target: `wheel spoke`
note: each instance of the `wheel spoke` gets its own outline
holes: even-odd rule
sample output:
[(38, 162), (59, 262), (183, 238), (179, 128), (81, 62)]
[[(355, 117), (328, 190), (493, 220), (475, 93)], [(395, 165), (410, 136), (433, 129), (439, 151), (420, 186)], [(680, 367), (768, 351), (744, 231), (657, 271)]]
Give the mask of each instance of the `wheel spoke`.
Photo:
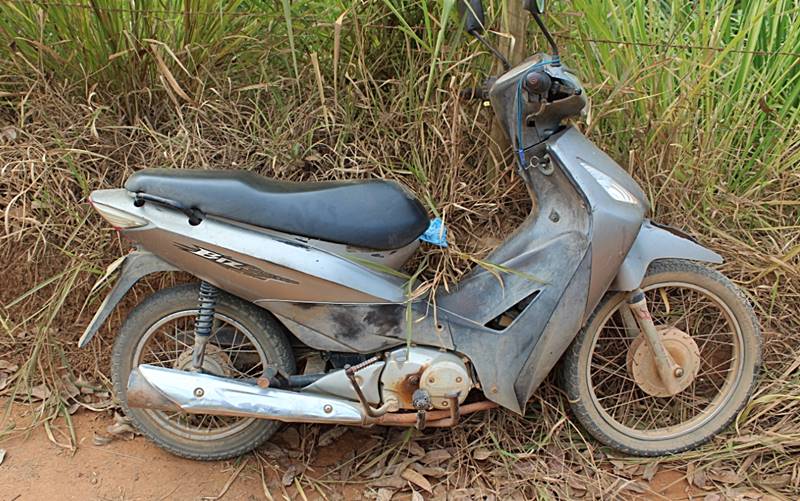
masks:
[(641, 390), (632, 375), (628, 373), (628, 352), (632, 346), (637, 349), (641, 340), (634, 343), (621, 321), (620, 309), (628, 306), (623, 300), (608, 316), (596, 334), (589, 364), (590, 386), (594, 403), (623, 428), (652, 432), (662, 429), (681, 429), (708, 415), (723, 401), (734, 371), (734, 355), (740, 349), (738, 329), (724, 309), (703, 289), (695, 284), (672, 284), (652, 287), (645, 291), (655, 326), (673, 328), (688, 334), (697, 346), (700, 355), (698, 375), (682, 392), (666, 398), (654, 397)]
[[(265, 352), (258, 344), (253, 334), (245, 330), (238, 324), (217, 314), (214, 320), (211, 337), (207, 346), (203, 368), (215, 374), (220, 370), (225, 377), (237, 379), (251, 379), (262, 374), (268, 362)], [(191, 358), (194, 322), (196, 310), (189, 310), (169, 315), (154, 324), (140, 340), (135, 365), (147, 363), (170, 368), (186, 369)], [(149, 411), (163, 426), (174, 429), (184, 435), (188, 434), (199, 440), (204, 440), (234, 432), (253, 420), (250, 418), (221, 416), (201, 414), (188, 414), (180, 411), (176, 412)]]

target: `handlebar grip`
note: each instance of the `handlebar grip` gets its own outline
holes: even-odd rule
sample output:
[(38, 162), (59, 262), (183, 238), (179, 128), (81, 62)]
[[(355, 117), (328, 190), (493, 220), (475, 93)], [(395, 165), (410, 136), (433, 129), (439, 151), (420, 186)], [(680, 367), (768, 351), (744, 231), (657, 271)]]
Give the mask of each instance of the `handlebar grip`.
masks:
[(497, 77), (487, 77), (482, 83), (481, 87), (472, 87), (461, 90), (459, 93), (460, 99), (471, 100), (475, 100), (488, 101), (490, 98), (490, 91), (497, 79)]
[(526, 76), (524, 84), (525, 89), (530, 93), (539, 95), (543, 95), (548, 93), (552, 85), (552, 79), (545, 71), (533, 71)]
[(489, 99), (488, 93), (481, 87), (472, 87), (463, 89), (459, 93), (459, 98), (466, 100), (472, 100), (476, 99), (484, 101)]

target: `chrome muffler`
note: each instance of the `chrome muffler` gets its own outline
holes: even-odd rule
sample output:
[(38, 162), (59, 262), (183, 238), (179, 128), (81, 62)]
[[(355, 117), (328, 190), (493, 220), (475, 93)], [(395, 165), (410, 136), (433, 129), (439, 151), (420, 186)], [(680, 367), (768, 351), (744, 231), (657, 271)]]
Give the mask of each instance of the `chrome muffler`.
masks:
[(262, 388), (256, 385), (211, 375), (147, 365), (141, 365), (133, 369), (129, 377), (127, 389), (127, 403), (129, 407), (188, 413), (248, 417), (293, 422), (359, 425), (366, 424), (367, 418), (359, 403), (333, 397), (268, 388)]

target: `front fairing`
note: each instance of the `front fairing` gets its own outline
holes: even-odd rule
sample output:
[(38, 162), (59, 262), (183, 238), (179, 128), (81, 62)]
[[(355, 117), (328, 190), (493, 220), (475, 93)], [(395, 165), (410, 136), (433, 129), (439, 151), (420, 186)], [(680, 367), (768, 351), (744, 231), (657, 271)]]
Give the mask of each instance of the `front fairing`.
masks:
[[(632, 177), (612, 159), (574, 127), (569, 127), (547, 139), (546, 150), (570, 178), (583, 197), (591, 214), (591, 279), (585, 315), (589, 315), (607, 290), (625, 257), (636, 239), (649, 208), (645, 193)], [(632, 196), (630, 201), (620, 201), (614, 198), (598, 180), (598, 176), (607, 176)]]

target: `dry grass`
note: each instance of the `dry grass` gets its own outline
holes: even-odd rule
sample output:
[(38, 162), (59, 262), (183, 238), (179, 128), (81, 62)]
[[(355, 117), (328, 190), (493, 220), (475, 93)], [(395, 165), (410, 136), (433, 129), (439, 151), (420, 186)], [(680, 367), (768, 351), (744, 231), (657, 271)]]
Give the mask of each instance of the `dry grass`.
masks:
[[(135, 295), (84, 354), (77, 351), (74, 343), (100, 299), (85, 297), (105, 266), (127, 248), (83, 203), (90, 190), (118, 186), (135, 170), (147, 167), (238, 168), (287, 179), (308, 180), (379, 177), (395, 179), (415, 191), (449, 226), (450, 249), (425, 248), (429, 266), (422, 277), (440, 288), (453, 283), (502, 239), (531, 208), (525, 189), (502, 159), (489, 158), (486, 112), (453, 99), (454, 90), (475, 78), (465, 70), (453, 71), (436, 82), (427, 101), (424, 97), (430, 61), (428, 53), (402, 47), (394, 54), (367, 53), (356, 38), (341, 57), (337, 80), (311, 63), (299, 65), (299, 80), (287, 69), (282, 78), (254, 77), (249, 86), (212, 75), (208, 67), (177, 84), (197, 83), (185, 101), (168, 82), (148, 90), (150, 106), (137, 119), (123, 112), (126, 97), (95, 93), (81, 82), (62, 84), (22, 57), (0, 65), (0, 128), (0, 203), (4, 233), (0, 239), (0, 275), (6, 280), (0, 291), (0, 348), (5, 358), (23, 362), (16, 376), (20, 392), (43, 381), (54, 387), (64, 373), (103, 381), (114, 331), (124, 310), (141, 297)], [(797, 134), (782, 136), (778, 159), (764, 160), (758, 183), (735, 181), (723, 167), (750, 153), (712, 125), (686, 139), (687, 119), (677, 102), (667, 117), (657, 105), (642, 112), (652, 120), (618, 130), (621, 121), (611, 113), (591, 127), (590, 135), (629, 167), (650, 194), (656, 218), (694, 233), (727, 258), (722, 270), (745, 290), (755, 304), (766, 339), (766, 363), (756, 395), (731, 430), (700, 449), (660, 460), (659, 467), (684, 472), (694, 484), (712, 486), (734, 497), (759, 492), (790, 500), (800, 494), (800, 350), (800, 320), (800, 176), (796, 164), (800, 150)], [(547, 382), (532, 399), (524, 419), (499, 410), (471, 418), (456, 430), (428, 433), (414, 440), (430, 451), (447, 447), (453, 454), (451, 473), (439, 481), (449, 489), (476, 489), (503, 498), (517, 492), (522, 498), (627, 497), (647, 489), (648, 461), (621, 457), (593, 442), (570, 418), (556, 386)], [(600, 72), (586, 79), (595, 99), (595, 113), (636, 105), (626, 92), (637, 85), (635, 78), (616, 85)], [(387, 444), (360, 453), (352, 462), (373, 467), (353, 470), (352, 480), (366, 482), (376, 463), (387, 473), (408, 454), (387, 455)], [(40, 408), (43, 420), (66, 415), (68, 405), (54, 391)], [(416, 68), (418, 73), (398, 79), (389, 58), (405, 56), (401, 69)], [(455, 66), (467, 66), (469, 49), (450, 49)], [(325, 475), (314, 484), (324, 490), (339, 484)], [(371, 20), (375, 25), (392, 21), (389, 15)], [(159, 284), (154, 283), (136, 289), (139, 296)], [(612, 94), (606, 108), (597, 104)]]
[[(33, 83), (28, 106), (31, 111), (17, 138), (0, 147), (0, 157), (5, 168), (2, 179), (5, 233), (2, 243), (3, 275), (12, 286), (1, 290), (3, 305), (40, 283), (47, 284), (23, 301), (3, 310), (4, 335), (0, 342), (7, 357), (26, 360), (34, 349), (42, 351), (37, 365), (30, 365), (32, 383), (68, 371), (75, 375), (104, 373), (110, 344), (119, 315), (92, 346), (93, 356), (77, 352), (73, 344), (93, 309), (82, 309), (84, 298), (103, 266), (126, 248), (82, 203), (89, 188), (118, 186), (135, 169), (156, 165), (187, 167), (229, 166), (292, 179), (321, 179), (378, 176), (395, 178), (421, 193), (433, 190), (451, 229), (452, 250), (425, 249), (434, 264), (427, 277), (446, 276), (453, 281), (470, 265), (461, 252), (482, 256), (527, 212), (524, 189), (505, 172), (493, 177), (481, 172), (482, 153), (475, 144), (486, 139), (473, 122), (463, 119), (452, 126), (446, 143), (431, 145), (429, 151), (452, 150), (435, 162), (457, 162), (463, 167), (457, 177), (423, 185), (408, 172), (385, 169), (401, 160), (414, 139), (387, 145), (369, 135), (375, 124), (364, 121), (350, 124), (348, 145), (337, 144), (336, 128), (319, 129), (320, 105), (306, 102), (280, 115), (273, 110), (267, 121), (284, 124), (282, 135), (263, 134), (252, 95), (233, 93), (209, 102), (204, 110), (186, 110), (171, 124), (162, 124), (159, 133), (144, 125), (120, 127), (113, 118), (96, 117), (92, 133), (93, 110), (61, 96), (68, 94)], [(657, 175), (645, 180), (652, 189), (661, 191), (659, 207), (663, 219), (707, 236), (705, 241), (726, 255), (725, 272), (743, 285), (757, 304), (767, 340), (766, 369), (756, 397), (737, 423), (737, 429), (698, 450), (661, 461), (663, 469), (693, 463), (712, 478), (742, 480), (722, 487), (745, 487), (792, 496), (800, 480), (793, 455), (800, 452), (800, 389), (796, 349), (798, 276), (795, 262), (781, 258), (792, 230), (770, 230), (767, 238), (739, 226), (728, 211), (751, 211), (781, 227), (786, 190), (758, 203), (720, 194), (718, 217), (709, 222), (692, 217), (694, 194), (691, 187), (665, 185)], [(614, 457), (613, 453), (598, 446), (568, 419), (564, 400), (549, 383), (532, 399), (526, 419), (496, 411), (483, 418), (473, 418), (453, 433), (441, 431), (420, 440), (426, 448), (452, 447), (461, 467), (447, 479), (449, 488), (476, 487), (503, 496), (520, 490), (527, 496), (632, 495), (648, 487), (640, 478), (645, 468), (643, 460)], [(297, 137), (313, 137), (310, 148), (298, 150), (295, 146)], [(381, 114), (382, 124), (401, 122), (403, 114)], [(475, 450), (493, 451), (488, 460), (475, 460)], [(449, 102), (453, 114), (470, 113), (455, 102)], [(799, 182), (793, 173), (783, 183)]]

